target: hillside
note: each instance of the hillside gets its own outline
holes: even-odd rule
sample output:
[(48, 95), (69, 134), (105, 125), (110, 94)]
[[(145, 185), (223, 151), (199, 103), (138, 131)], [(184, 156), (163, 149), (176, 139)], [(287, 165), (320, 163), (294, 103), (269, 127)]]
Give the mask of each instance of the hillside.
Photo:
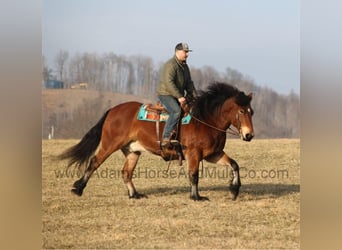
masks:
[(73, 110), (83, 103), (84, 100), (89, 100), (96, 99), (100, 97), (103, 98), (103, 102), (114, 106), (120, 103), (127, 101), (131, 101), (148, 102), (148, 99), (142, 98), (137, 96), (110, 92), (102, 92), (94, 90), (74, 89), (42, 89), (42, 111), (44, 116), (45, 111), (64, 112), (72, 111)]
[[(148, 99), (132, 95), (109, 92), (105, 92), (93, 90), (75, 89), (42, 89), (42, 138), (48, 138), (48, 134), (51, 133), (51, 127), (53, 126), (54, 134), (54, 138), (77, 137), (86, 132), (93, 123), (97, 121), (104, 112), (109, 108), (124, 102), (129, 101), (150, 102)], [(78, 131), (77, 135), (73, 134), (70, 130), (66, 131), (67, 128), (73, 126), (76, 122)], [(82, 116), (78, 120), (77, 116)]]

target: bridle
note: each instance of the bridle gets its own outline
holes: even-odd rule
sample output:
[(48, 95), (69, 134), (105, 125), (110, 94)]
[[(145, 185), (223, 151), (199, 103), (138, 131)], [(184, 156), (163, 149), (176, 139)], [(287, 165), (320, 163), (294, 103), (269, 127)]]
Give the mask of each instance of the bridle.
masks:
[(239, 112), (238, 110), (235, 116), (235, 117), (238, 123), (238, 131), (236, 131), (233, 129), (229, 127), (228, 128), (227, 130), (224, 130), (216, 127), (203, 121), (196, 117), (191, 114), (191, 108), (193, 100), (191, 99), (187, 99), (184, 105), (181, 105), (182, 109), (187, 113), (194, 119), (199, 122), (207, 126), (223, 133), (229, 134), (240, 137), (241, 135), (241, 123), (239, 117)]

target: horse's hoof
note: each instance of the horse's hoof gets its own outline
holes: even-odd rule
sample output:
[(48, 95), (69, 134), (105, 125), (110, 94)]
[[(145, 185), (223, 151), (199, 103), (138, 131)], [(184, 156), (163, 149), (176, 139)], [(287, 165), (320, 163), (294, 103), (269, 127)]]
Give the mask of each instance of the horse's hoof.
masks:
[(204, 196), (190, 196), (190, 200), (191, 199), (195, 201), (209, 201), (209, 198)]
[(75, 181), (73, 185), (74, 188), (77, 189), (84, 189), (86, 187), (86, 183), (82, 180), (84, 179), (80, 179), (80, 180)]
[(128, 197), (131, 199), (137, 199), (144, 198), (148, 198), (147, 195), (138, 193), (135, 193), (131, 196)]
[(72, 189), (71, 192), (79, 196), (82, 196), (83, 192), (83, 189), (79, 189), (75, 188), (76, 189)]
[(239, 193), (240, 186), (238, 185), (231, 185), (229, 188), (230, 192), (232, 195), (232, 200), (234, 201), (236, 200)]

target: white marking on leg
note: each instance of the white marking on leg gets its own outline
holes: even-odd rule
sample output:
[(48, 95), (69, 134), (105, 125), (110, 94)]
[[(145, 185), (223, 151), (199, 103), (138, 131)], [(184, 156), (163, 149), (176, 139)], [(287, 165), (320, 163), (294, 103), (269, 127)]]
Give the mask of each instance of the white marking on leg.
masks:
[(239, 181), (238, 183), (238, 172), (235, 170), (233, 170), (233, 179), (232, 184), (234, 185), (238, 185)]
[(147, 151), (139, 141), (136, 141), (129, 144), (129, 151), (132, 152), (147, 152)]
[(133, 195), (136, 191), (135, 192), (135, 188), (132, 183), (133, 182), (127, 182), (126, 185), (129, 192), (129, 196), (133, 196)]
[(102, 146), (102, 142), (101, 140), (98, 146), (95, 151), (94, 155), (98, 155), (97, 154)]

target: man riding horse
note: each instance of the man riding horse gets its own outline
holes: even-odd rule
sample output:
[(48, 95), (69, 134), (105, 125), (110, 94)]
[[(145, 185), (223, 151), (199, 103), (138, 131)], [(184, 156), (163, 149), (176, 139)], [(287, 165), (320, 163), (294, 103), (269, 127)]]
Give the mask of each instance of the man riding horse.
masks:
[(181, 109), (180, 105), (184, 105), (186, 101), (185, 96), (192, 97), (198, 96), (192, 80), (189, 68), (186, 62), (187, 57), (192, 50), (190, 50), (188, 44), (184, 43), (178, 43), (175, 48), (175, 55), (165, 63), (157, 92), (159, 100), (169, 113), (169, 117), (165, 125), (162, 138), (161, 146), (165, 147), (171, 144), (179, 144), (179, 141), (174, 136), (173, 130), (175, 129), (181, 114)]

